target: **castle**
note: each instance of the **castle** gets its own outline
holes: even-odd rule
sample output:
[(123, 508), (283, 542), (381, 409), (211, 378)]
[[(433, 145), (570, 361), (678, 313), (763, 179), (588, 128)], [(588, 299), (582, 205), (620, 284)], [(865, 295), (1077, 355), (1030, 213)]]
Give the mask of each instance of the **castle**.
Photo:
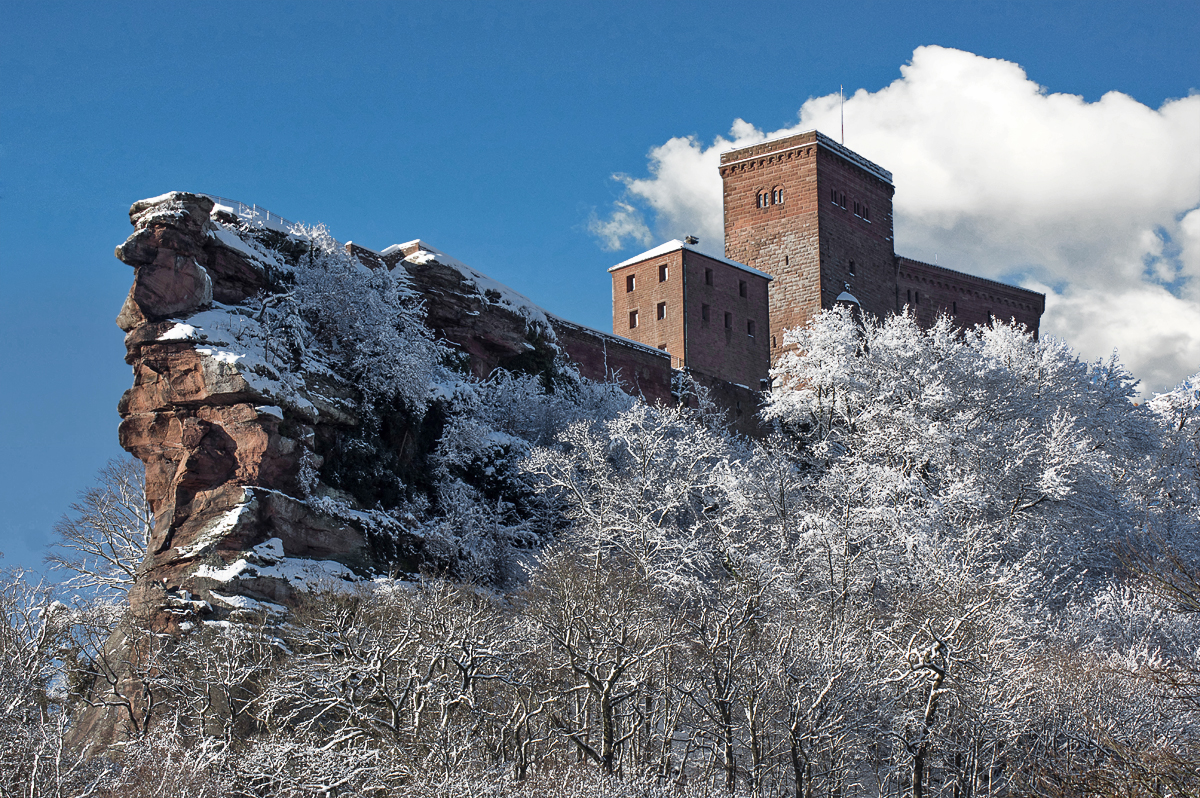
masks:
[[(156, 519), (139, 581), (129, 593), (132, 608), (168, 633), (234, 617), (242, 608), (291, 605), (313, 580), (444, 562), (445, 556), (397, 515), (406, 494), (396, 486), (420, 486), (446, 430), (444, 412), (411, 413), (394, 408), (384, 419), (367, 415), (355, 367), (329, 349), (311, 359), (280, 348), (267, 312), (291, 296), (289, 264), (314, 251), (312, 240), (264, 210), (201, 194), (173, 192), (135, 203), (129, 211), (134, 230), (115, 255), (134, 269), (133, 284), (118, 317), (134, 382), (118, 404), (120, 445), (146, 464), (146, 497)], [(945, 312), (965, 326), (1011, 316), (1036, 332), (1045, 299), (1042, 295), (894, 255), (891, 174), (818, 133), (810, 132), (725, 153), (719, 165), (724, 184), (725, 258), (699, 252), (694, 239), (670, 242), (612, 267), (614, 334), (603, 333), (547, 313), (527, 298), (417, 239), (376, 252), (349, 242), (344, 247), (356, 269), (403, 271), (399, 282), (420, 301), (426, 327), (452, 353), (448, 361), (482, 379), (499, 370), (552, 379), (565, 358), (585, 378), (615, 382), (654, 405), (693, 401), (681, 372), (705, 388), (738, 433), (762, 434), (756, 413), (773, 364), (787, 350), (782, 332), (843, 301), (878, 317), (909, 307), (923, 326)], [(94, 703), (95, 711), (76, 726), (82, 740), (97, 729), (116, 733), (120, 704)], [(319, 487), (349, 514), (334, 515), (309, 499)], [(429, 383), (442, 402), (454, 385)], [(301, 570), (272, 570), (284, 561)]]
[[(893, 250), (892, 173), (818, 132), (810, 131), (723, 153), (719, 164), (723, 183), (725, 258), (716, 258), (696, 250), (695, 239), (671, 241), (613, 266), (613, 333), (669, 353), (672, 367), (686, 370), (708, 387), (729, 383), (736, 389), (769, 389), (769, 368), (786, 351), (783, 331), (804, 325), (819, 312), (841, 302), (878, 317), (908, 309), (922, 326), (930, 326), (940, 314), (947, 314), (963, 327), (989, 323), (992, 317), (1020, 322), (1036, 335), (1046, 299), (1042, 294), (899, 256)], [(741, 398), (726, 404), (738, 419), (742, 416)]]

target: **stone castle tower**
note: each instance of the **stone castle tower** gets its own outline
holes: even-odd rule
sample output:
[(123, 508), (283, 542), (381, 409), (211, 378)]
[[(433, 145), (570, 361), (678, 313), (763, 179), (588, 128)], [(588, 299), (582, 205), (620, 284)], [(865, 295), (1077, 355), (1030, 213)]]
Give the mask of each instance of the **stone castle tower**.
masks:
[(932, 324), (939, 314), (947, 314), (964, 327), (989, 323), (992, 317), (1024, 323), (1036, 336), (1045, 295), (895, 255), (893, 238), (893, 174), (819, 132), (810, 131), (723, 153), (719, 167), (723, 182), (725, 259), (706, 256), (681, 241), (672, 241), (612, 267), (614, 333), (669, 352), (675, 367), (751, 388), (766, 384), (770, 365), (784, 352), (784, 330), (802, 326), (822, 310), (841, 302), (852, 303), (865, 313), (880, 317), (908, 309), (924, 327)]
[(775, 278), (770, 293), (770, 332), (773, 356), (781, 352), (784, 330), (804, 325), (822, 309), (831, 307), (844, 292), (856, 298), (864, 311), (880, 316), (895, 310), (892, 228), (892, 197), (894, 193), (891, 173), (814, 131), (724, 153), (721, 158), (726, 256), (772, 274)]

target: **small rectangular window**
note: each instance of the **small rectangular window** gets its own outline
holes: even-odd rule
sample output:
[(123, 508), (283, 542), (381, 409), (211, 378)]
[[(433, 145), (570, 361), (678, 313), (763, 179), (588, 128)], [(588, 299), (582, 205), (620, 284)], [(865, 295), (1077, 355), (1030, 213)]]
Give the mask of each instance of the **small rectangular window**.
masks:
[(952, 301), (952, 314), (956, 315), (957, 314), (956, 301)]
[(633, 310), (629, 312), (629, 328), (632, 329), (636, 328), (638, 325), (638, 310)]
[(912, 304), (912, 294), (911, 289), (906, 289), (906, 293), (907, 297), (906, 301), (908, 304)]
[(726, 312), (724, 315), (724, 325), (726, 329), (731, 329), (733, 325), (732, 324), (732, 313)]
[(751, 320), (747, 320), (747, 333), (748, 337), (753, 338), (755, 337), (755, 322)]
[(864, 204), (863, 209), (862, 217), (865, 221), (870, 222), (870, 217), (869, 206)]
[(743, 298), (748, 297), (748, 287), (746, 281), (739, 280), (739, 296)]
[(713, 270), (706, 267), (705, 272), (705, 285), (709, 286), (713, 286)]
[(667, 305), (664, 301), (657, 304), (657, 319), (662, 320), (666, 319)]
[(668, 277), (668, 267), (665, 263), (659, 266), (659, 281), (663, 282), (667, 281)]
[(630, 275), (626, 277), (626, 289), (627, 293), (635, 291), (635, 286), (636, 282), (635, 275)]
[(707, 323), (710, 319), (710, 306), (707, 304), (702, 304), (701, 309), (701, 313), (703, 322)]
[(771, 344), (772, 348), (776, 348), (777, 346), (776, 339), (777, 341), (776, 336), (773, 335), (771, 338)]
[(852, 260), (850, 260), (848, 270), (850, 275), (855, 277), (856, 271), (855, 262)]

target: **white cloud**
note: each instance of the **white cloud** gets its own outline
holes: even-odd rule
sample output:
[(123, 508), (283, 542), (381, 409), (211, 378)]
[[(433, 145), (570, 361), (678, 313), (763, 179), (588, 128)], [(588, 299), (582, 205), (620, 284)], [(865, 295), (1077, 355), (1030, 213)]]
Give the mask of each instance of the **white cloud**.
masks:
[(614, 203), (614, 209), (607, 220), (601, 220), (594, 212), (588, 223), (588, 231), (599, 238), (604, 249), (614, 251), (623, 248), (626, 238), (645, 246), (652, 242), (653, 236), (640, 211), (631, 204), (619, 201)]
[[(1156, 110), (1114, 91), (1089, 104), (1078, 96), (1048, 93), (1013, 63), (940, 47), (921, 47), (892, 84), (874, 93), (859, 89), (845, 101), (846, 145), (894, 172), (896, 252), (945, 265), (987, 277), (1034, 286), (1051, 286), (1042, 329), (1062, 337), (1088, 358), (1104, 357), (1116, 346), (1125, 364), (1152, 389), (1164, 388), (1200, 369), (1200, 94), (1169, 101)], [(694, 232), (708, 250), (719, 252), (723, 235), (718, 154), (731, 148), (817, 127), (835, 138), (841, 135), (837, 94), (808, 99), (800, 108), (798, 125), (766, 133), (741, 120), (709, 146), (693, 138), (675, 138), (649, 152), (649, 177), (617, 177), (627, 185), (626, 201), (653, 212), (655, 232), (664, 239)], [(609, 237), (612, 245), (628, 237)]]

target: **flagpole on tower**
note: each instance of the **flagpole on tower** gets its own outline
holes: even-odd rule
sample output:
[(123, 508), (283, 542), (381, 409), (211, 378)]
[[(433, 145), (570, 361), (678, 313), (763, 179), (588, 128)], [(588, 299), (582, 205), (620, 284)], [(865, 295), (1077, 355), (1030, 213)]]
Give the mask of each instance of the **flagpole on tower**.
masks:
[(841, 144), (844, 145), (844, 135), (845, 131), (844, 124), (844, 104), (843, 87), (840, 83), (839, 88), (839, 106), (841, 121)]

